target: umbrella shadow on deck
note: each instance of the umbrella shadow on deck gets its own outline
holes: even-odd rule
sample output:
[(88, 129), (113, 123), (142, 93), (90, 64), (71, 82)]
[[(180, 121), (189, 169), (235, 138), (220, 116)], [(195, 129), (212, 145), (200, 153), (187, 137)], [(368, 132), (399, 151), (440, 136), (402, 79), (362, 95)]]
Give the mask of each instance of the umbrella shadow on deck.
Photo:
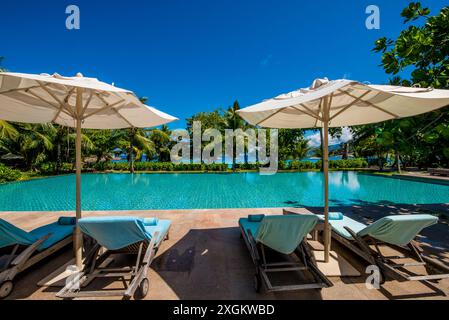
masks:
[(255, 292), (253, 286), (254, 266), (244, 242), (240, 237), (239, 228), (198, 229), (192, 229), (163, 253), (156, 258), (152, 265), (153, 269), (172, 292), (180, 299), (191, 299), (195, 300), (210, 299), (246, 299), (250, 300), (273, 299), (322, 299), (320, 292), (316, 290), (308, 290), (293, 292), (287, 292), (271, 293), (263, 292), (259, 294)]

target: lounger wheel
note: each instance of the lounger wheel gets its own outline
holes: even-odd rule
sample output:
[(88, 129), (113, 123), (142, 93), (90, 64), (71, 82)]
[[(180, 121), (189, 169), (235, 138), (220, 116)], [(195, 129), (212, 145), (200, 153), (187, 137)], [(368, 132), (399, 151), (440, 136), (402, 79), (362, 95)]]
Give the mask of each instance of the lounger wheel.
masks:
[(259, 273), (256, 273), (254, 276), (254, 283), (253, 283), (255, 291), (258, 293), (260, 293), (262, 285), (262, 281), (261, 277)]
[(137, 287), (135, 298), (138, 300), (145, 298), (148, 293), (149, 289), (149, 280), (148, 278), (144, 278), (140, 283), (138, 289)]
[(1, 283), (0, 288), (0, 299), (3, 299), (9, 296), (12, 291), (14, 287), (14, 285), (12, 281), (8, 280)]

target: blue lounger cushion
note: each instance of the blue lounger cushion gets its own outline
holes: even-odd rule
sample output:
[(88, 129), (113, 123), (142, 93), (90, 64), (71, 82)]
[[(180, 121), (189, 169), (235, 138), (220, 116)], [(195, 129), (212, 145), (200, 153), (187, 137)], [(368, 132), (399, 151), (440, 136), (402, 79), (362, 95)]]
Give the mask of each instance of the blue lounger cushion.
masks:
[(145, 227), (146, 226), (156, 226), (158, 223), (159, 219), (154, 217), (150, 218), (145, 218), (143, 219)]
[(239, 220), (239, 224), (242, 228), (244, 231), (246, 235), (247, 238), (248, 236), (248, 230), (249, 230), (254, 238), (255, 238), (256, 235), (258, 231), (260, 224), (260, 222), (255, 222), (251, 221), (247, 218), (240, 218)]
[(264, 214), (259, 214), (255, 215), (250, 215), (248, 216), (248, 220), (251, 222), (261, 222), (265, 216)]
[(409, 243), (425, 228), (438, 223), (438, 218), (434, 216), (426, 214), (412, 214), (410, 215), (397, 215), (384, 217), (374, 222), (364, 229), (358, 232), (358, 236), (370, 236), (381, 241), (395, 245), (402, 246)]
[(303, 215), (281, 215), (265, 216), (261, 222), (252, 222), (247, 218), (240, 218), (239, 223), (247, 235), (247, 230), (249, 229), (256, 241), (263, 244), (272, 249), (285, 254), (291, 254), (299, 245), (307, 235), (308, 233), (312, 231), (318, 221), (318, 217), (314, 215), (305, 214)]
[[(346, 216), (344, 216), (343, 220), (331, 220), (329, 221), (333, 231), (345, 238), (349, 240), (354, 240), (351, 235), (344, 227), (348, 227), (359, 236), (370, 236), (381, 241), (395, 245), (402, 246), (409, 243), (425, 228), (438, 222), (438, 218), (431, 215), (423, 214), (412, 214), (410, 215), (397, 215), (387, 216), (374, 222), (368, 226), (352, 219)], [(324, 219), (323, 215), (319, 215), (320, 219)]]
[[(332, 230), (341, 236), (349, 240), (353, 240), (353, 238), (349, 232), (345, 229), (345, 226), (349, 227), (352, 230), (356, 233), (366, 228), (366, 225), (350, 218), (346, 216), (343, 216), (343, 219), (339, 220), (329, 220), (329, 222), (332, 228)], [(322, 220), (324, 220), (324, 215), (318, 215), (318, 217)]]
[(329, 220), (343, 220), (344, 216), (341, 212), (329, 212)]
[(164, 240), (165, 236), (169, 230), (169, 229), (171, 225), (171, 221), (169, 220), (160, 220), (159, 218), (157, 225), (145, 226), (145, 230), (152, 235), (154, 235), (157, 230), (159, 232), (158, 237), (156, 240), (156, 246), (159, 246), (162, 241)]
[(56, 222), (51, 224), (45, 225), (33, 230), (29, 233), (38, 238), (40, 238), (46, 235), (51, 233), (51, 235), (39, 248), (39, 250), (43, 250), (48, 248), (52, 246), (58, 242), (68, 237), (72, 237), (75, 225), (61, 225)]
[(76, 218), (74, 217), (60, 217), (58, 220), (58, 224), (61, 225), (76, 225)]
[(158, 220), (158, 224), (153, 226), (146, 226), (144, 220), (144, 219), (136, 217), (120, 216), (113, 216), (111, 217), (100, 217), (84, 218), (79, 220), (79, 224), (81, 231), (94, 239), (101, 245), (110, 250), (115, 250), (123, 248), (129, 245), (144, 241), (150, 241), (156, 231), (159, 231), (158, 239), (156, 239), (156, 245), (159, 245), (170, 228), (171, 221), (167, 220)]
[(60, 241), (72, 235), (75, 225), (61, 225), (57, 222), (52, 223), (35, 229), (30, 232), (27, 232), (0, 218), (0, 248), (18, 244), (27, 246), (31, 245), (44, 236), (48, 234), (52, 235), (37, 249), (40, 251), (47, 249)]

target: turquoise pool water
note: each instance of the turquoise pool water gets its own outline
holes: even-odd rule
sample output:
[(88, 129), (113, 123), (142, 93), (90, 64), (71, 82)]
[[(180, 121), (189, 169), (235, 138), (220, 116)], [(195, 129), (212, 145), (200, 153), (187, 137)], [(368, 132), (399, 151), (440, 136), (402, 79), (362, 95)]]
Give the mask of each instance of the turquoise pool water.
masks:
[[(323, 206), (322, 174), (315, 172), (281, 173), (270, 176), (263, 176), (256, 173), (214, 174), (83, 174), (82, 187), (83, 210), (170, 209), (264, 207), (306, 206)], [(398, 204), (418, 204), (449, 203), (449, 185), (432, 184), (350, 172), (330, 172), (330, 205), (360, 205), (393, 203)], [(9, 184), (0, 185), (0, 211), (26, 211), (75, 210), (75, 176), (69, 175)]]

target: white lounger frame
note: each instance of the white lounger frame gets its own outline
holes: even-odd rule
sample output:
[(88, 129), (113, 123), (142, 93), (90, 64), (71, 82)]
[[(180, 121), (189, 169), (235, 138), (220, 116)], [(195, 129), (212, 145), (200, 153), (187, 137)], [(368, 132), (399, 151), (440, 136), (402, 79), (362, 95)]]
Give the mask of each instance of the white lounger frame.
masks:
[(11, 292), (13, 288), (13, 281), (16, 276), (27, 269), (59, 250), (73, 242), (73, 235), (67, 237), (48, 248), (42, 251), (38, 251), (38, 249), (52, 234), (47, 234), (31, 245), (26, 247), (23, 251), (18, 254), (17, 253), (22, 246), (18, 244), (14, 245), (10, 254), (1, 257), (6, 260), (0, 272), (0, 286), (2, 286), (9, 282), (11, 287), (10, 292), (1, 298), (6, 298)]
[[(339, 242), (358, 255), (370, 264), (378, 266), (382, 274), (382, 283), (384, 283), (387, 277), (400, 281), (434, 281), (449, 278), (449, 267), (437, 260), (429, 257), (422, 254), (423, 251), (416, 241), (412, 241), (406, 246), (398, 246), (383, 242), (368, 236), (362, 237), (358, 236), (351, 228), (344, 227), (350, 233), (354, 240), (352, 241), (345, 238), (332, 230), (332, 237)], [(379, 247), (384, 245), (391, 247), (404, 254), (403, 256), (384, 256)], [(405, 268), (415, 266), (424, 266), (429, 274), (425, 275), (416, 275)], [(404, 258), (413, 258), (417, 262), (407, 263), (399, 263), (395, 261)], [(443, 272), (444, 273), (432, 274), (431, 271)]]
[[(104, 248), (97, 243), (86, 257), (83, 270), (75, 279), (70, 282), (60, 291), (55, 295), (59, 298), (69, 299), (87, 297), (104, 297), (121, 296), (125, 299), (129, 299), (133, 296), (138, 299), (142, 299), (147, 295), (149, 283), (148, 276), (148, 270), (154, 258), (161, 243), (157, 244), (155, 239), (159, 238), (159, 232), (155, 232), (150, 241), (143, 241), (118, 250), (107, 250), (103, 253), (100, 253)], [(130, 282), (125, 289), (112, 289), (92, 291), (83, 291), (82, 289), (97, 278), (122, 278), (124, 283)], [(119, 268), (111, 268), (102, 265), (112, 254), (137, 254), (135, 265)], [(168, 230), (163, 239), (168, 239)]]
[[(268, 292), (305, 290), (312, 289), (322, 290), (321, 289), (333, 286), (329, 279), (320, 271), (316, 265), (315, 260), (305, 238), (294, 252), (301, 262), (291, 262), (291, 261), (271, 263), (267, 262), (265, 252), (265, 245), (256, 242), (250, 230), (245, 231), (240, 224), (241, 236), (244, 240), (256, 268), (254, 282), (255, 290), (259, 293), (263, 281)], [(270, 273), (283, 272), (291, 272), (293, 271), (298, 271), (309, 272), (313, 277), (315, 281), (311, 283), (295, 283), (290, 285), (274, 286), (271, 281), (269, 275)]]

